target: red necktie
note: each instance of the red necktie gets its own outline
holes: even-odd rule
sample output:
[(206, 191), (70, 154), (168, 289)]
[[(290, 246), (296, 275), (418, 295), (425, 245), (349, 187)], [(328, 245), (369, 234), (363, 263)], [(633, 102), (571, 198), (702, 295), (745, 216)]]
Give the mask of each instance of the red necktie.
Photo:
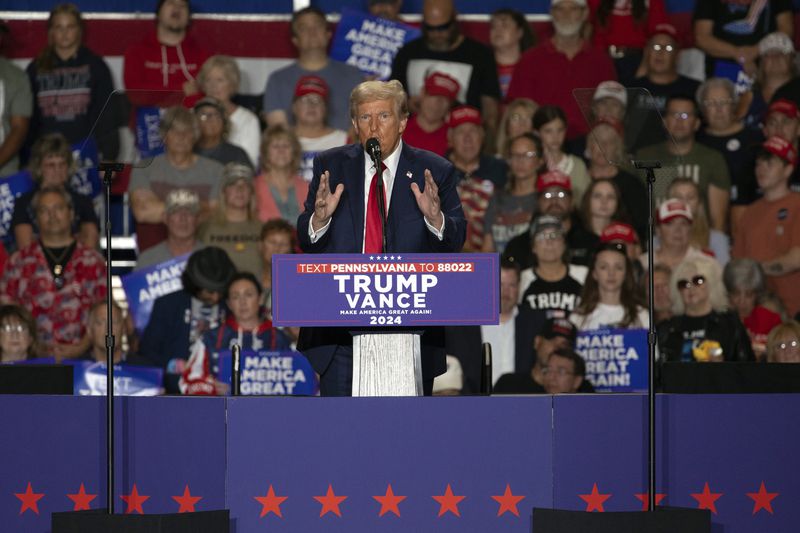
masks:
[[(381, 212), (379, 206), (378, 199), (377, 180), (383, 178), (376, 172), (373, 176), (370, 185), (367, 207), (364, 249), (364, 253), (382, 253), (382, 235)], [(385, 187), (384, 190), (384, 209), (386, 205), (385, 198)], [(387, 168), (382, 164), (382, 171)], [(385, 210), (384, 212), (383, 220), (385, 220)]]

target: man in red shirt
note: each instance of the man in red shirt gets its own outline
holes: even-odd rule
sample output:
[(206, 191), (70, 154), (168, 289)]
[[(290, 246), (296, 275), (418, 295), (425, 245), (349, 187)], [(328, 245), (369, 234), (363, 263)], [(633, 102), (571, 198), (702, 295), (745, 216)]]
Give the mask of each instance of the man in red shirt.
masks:
[(418, 112), (411, 117), (403, 134), (403, 140), (412, 146), (431, 151), (441, 156), (445, 156), (448, 148), (447, 128), (446, 119), (451, 107), (457, 96), (461, 85), (452, 77), (442, 72), (433, 72), (426, 79), (420, 98)]
[(507, 94), (507, 102), (522, 97), (529, 98), (541, 105), (557, 105), (565, 111), (567, 118), (567, 138), (571, 140), (588, 133), (588, 126), (573, 94), (574, 89), (594, 89), (601, 81), (617, 79), (613, 64), (606, 52), (596, 48), (582, 37), (582, 31), (588, 15), (586, 0), (553, 0), (550, 11), (555, 32), (551, 39), (525, 52), (518, 63)]
[(125, 87), (130, 100), (137, 105), (160, 105), (163, 98), (155, 91), (178, 91), (187, 96), (200, 95), (198, 86), (195, 79), (204, 62), (211, 54), (197, 43), (188, 33), (190, 21), (190, 8), (187, 0), (159, 0), (156, 12), (156, 28), (154, 32), (149, 33), (139, 42), (132, 45), (125, 51), (123, 74)]

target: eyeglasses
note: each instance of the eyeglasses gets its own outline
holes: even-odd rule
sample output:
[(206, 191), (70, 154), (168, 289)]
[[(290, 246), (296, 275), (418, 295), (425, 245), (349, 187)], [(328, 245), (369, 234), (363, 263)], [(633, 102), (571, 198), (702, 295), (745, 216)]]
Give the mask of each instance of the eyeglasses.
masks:
[(522, 153), (511, 153), (508, 158), (512, 161), (524, 161), (529, 160), (535, 158), (538, 154), (533, 151), (529, 151)]
[(676, 113), (672, 113), (668, 116), (673, 118), (677, 120), (687, 120), (691, 118), (695, 118), (693, 113), (679, 112), (674, 112)]
[(221, 119), (222, 117), (220, 113), (216, 112), (202, 112), (198, 113), (198, 115), (199, 120), (206, 121), (212, 119)]
[(798, 344), (798, 340), (795, 339), (790, 341), (782, 342), (776, 345), (776, 348), (782, 350), (786, 350), (792, 348), (797, 348), (799, 343)]
[(548, 232), (543, 232), (539, 233), (534, 236), (534, 240), (539, 241), (550, 241), (558, 239), (563, 237), (562, 233), (558, 231), (550, 231)]
[(4, 324), (0, 327), (0, 331), (11, 334), (15, 333), (22, 334), (28, 332), (28, 328), (21, 324)]
[(677, 282), (677, 288), (680, 290), (686, 290), (693, 286), (697, 286), (698, 287), (705, 284), (706, 280), (704, 276), (698, 275), (691, 278), (691, 280), (682, 279)]
[(439, 25), (431, 25), (424, 22), (422, 23), (422, 27), (424, 31), (431, 32), (441, 32), (446, 31), (454, 25), (456, 21), (455, 16), (447, 22)]
[(518, 113), (514, 113), (509, 116), (509, 121), (514, 122), (531, 122), (533, 118), (529, 115)]
[(675, 49), (676, 48), (672, 45), (668, 45), (654, 44), (652, 46), (652, 50), (658, 52), (663, 51), (668, 53), (672, 53)]
[(574, 372), (562, 367), (556, 368), (552, 368), (545, 366), (542, 370), (543, 375), (553, 374), (561, 377), (572, 375), (574, 374)]
[(569, 196), (566, 192), (562, 191), (557, 191), (559, 192), (546, 192), (543, 194), (543, 198), (548, 200), (553, 199), (565, 199)]
[(732, 99), (722, 99), (720, 100), (704, 100), (703, 105), (708, 108), (709, 107), (725, 107), (729, 106), (734, 103)]

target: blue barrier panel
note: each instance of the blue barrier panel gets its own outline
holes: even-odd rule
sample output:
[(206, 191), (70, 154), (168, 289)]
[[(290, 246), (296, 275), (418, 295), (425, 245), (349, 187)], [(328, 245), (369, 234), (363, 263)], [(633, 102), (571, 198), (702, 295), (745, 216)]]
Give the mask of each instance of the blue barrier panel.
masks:
[[(100, 397), (1, 396), (0, 406), (3, 416), (3, 437), (0, 441), (0, 454), (3, 458), (0, 484), (0, 530), (17, 533), (50, 533), (50, 513), (85, 508), (97, 509), (106, 506), (105, 399)], [(126, 495), (134, 509), (139, 505), (144, 513), (175, 513), (181, 508), (199, 510), (218, 509), (224, 506), (225, 472), (225, 404), (222, 398), (187, 399), (179, 398), (118, 398), (116, 404), (117, 413), (125, 413), (117, 417), (116, 512), (124, 512), (129, 507), (119, 496)], [(137, 497), (129, 498), (135, 483)]]
[(533, 398), (446, 398), (360, 399), (278, 398), (271, 400), (248, 398), (230, 399), (228, 417), (228, 502), (239, 532), (261, 531), (390, 532), (430, 531), (445, 532), (483, 531), (527, 533), (530, 529), (530, 508), (552, 504), (550, 419), (551, 397)]

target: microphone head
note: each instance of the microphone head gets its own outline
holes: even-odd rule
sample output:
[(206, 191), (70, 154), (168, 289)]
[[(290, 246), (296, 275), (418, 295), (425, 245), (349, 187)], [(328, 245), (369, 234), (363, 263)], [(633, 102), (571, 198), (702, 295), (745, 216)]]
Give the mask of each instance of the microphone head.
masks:
[(377, 159), (381, 158), (381, 148), (379, 140), (373, 137), (367, 140), (365, 144), (365, 148), (367, 152), (373, 159)]

